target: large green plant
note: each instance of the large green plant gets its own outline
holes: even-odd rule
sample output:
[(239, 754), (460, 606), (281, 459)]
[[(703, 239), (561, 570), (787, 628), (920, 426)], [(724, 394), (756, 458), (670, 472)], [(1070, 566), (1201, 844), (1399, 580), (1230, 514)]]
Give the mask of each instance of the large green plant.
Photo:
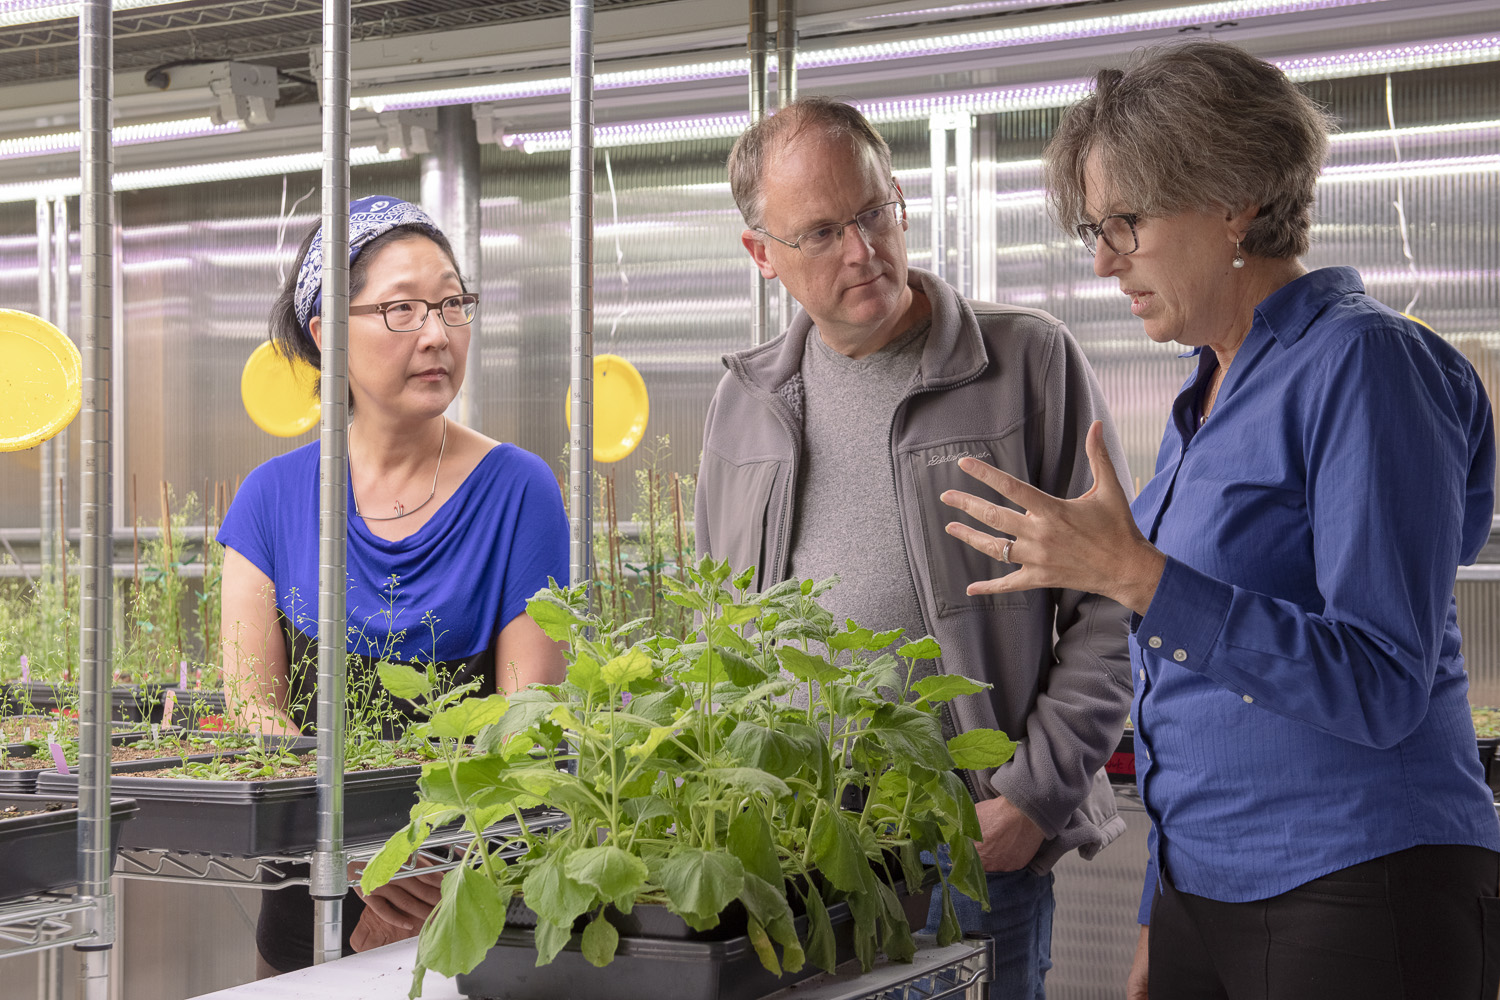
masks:
[[(681, 580), (666, 578), (667, 599), (694, 614), (699, 626), (691, 641), (639, 631), (642, 621), (617, 624), (591, 612), (584, 588), (543, 590), (527, 608), (549, 637), (569, 642), (567, 681), (466, 702), (439, 697), (426, 724), (430, 736), (477, 740), (473, 756), (450, 755), (426, 767), (409, 825), (393, 836), (363, 874), (366, 892), (386, 882), (435, 826), (460, 820), (473, 836), (462, 865), (444, 876), (442, 900), (422, 930), (411, 996), (418, 997), (425, 968), (451, 975), (472, 970), (495, 942), (516, 893), (536, 915), (537, 965), (551, 961), (581, 921), (584, 956), (599, 966), (613, 959), (619, 936), (606, 911), (660, 902), (699, 931), (714, 927), (731, 903), (743, 905), (752, 942), (768, 970), (833, 967), (835, 952), (829, 905), (845, 900), (854, 918), (856, 954), (867, 969), (878, 951), (908, 961), (915, 947), (893, 884), (920, 885), (926, 876), (920, 852), (948, 848), (954, 867), (942, 879), (940, 941), (960, 936), (949, 884), (974, 899), (988, 898), (974, 841), (981, 836), (972, 800), (955, 769), (999, 766), (1015, 751), (1005, 734), (979, 729), (945, 741), (939, 724), (939, 705), (986, 687), (958, 675), (915, 678), (917, 663), (939, 657), (938, 643), (929, 637), (883, 653), (902, 636), (835, 621), (815, 598), (835, 582), (790, 581), (761, 594), (748, 593), (749, 571), (733, 578), (727, 564), (704, 560)], [(416, 669), (386, 666), (381, 678), (400, 697), (423, 699), (435, 693), (431, 677)], [(522, 858), (507, 865), (484, 836), (485, 829), (510, 816), (520, 819)], [(572, 822), (565, 829), (532, 832), (523, 811), (540, 803), (566, 811)], [(799, 939), (789, 898), (808, 916), (806, 936)]]

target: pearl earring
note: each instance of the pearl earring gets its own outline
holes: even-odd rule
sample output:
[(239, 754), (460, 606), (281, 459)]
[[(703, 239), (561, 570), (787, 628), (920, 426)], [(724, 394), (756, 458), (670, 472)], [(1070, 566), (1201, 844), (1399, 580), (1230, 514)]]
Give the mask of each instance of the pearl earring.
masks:
[(1232, 262), (1232, 266), (1237, 269), (1245, 267), (1245, 260), (1240, 250), (1240, 240), (1237, 239), (1235, 246), (1235, 255)]

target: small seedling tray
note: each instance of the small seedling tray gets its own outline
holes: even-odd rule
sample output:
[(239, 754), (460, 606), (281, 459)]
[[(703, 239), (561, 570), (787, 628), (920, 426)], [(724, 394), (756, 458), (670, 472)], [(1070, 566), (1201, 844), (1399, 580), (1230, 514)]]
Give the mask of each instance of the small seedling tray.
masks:
[[(583, 957), (579, 933), (547, 966), (537, 967), (532, 930), (508, 926), (474, 971), (457, 976), (458, 989), (472, 1000), (553, 1000), (560, 997), (609, 997), (613, 1000), (755, 1000), (823, 971), (807, 962), (800, 971), (775, 978), (761, 963), (747, 934), (716, 941), (683, 939), (676, 937), (621, 937), (614, 961), (600, 969)], [(839, 964), (853, 957), (853, 921), (845, 902), (829, 905)], [(806, 916), (796, 920), (798, 936), (806, 938)], [(679, 919), (668, 913), (668, 921)]]
[[(163, 761), (136, 761), (114, 767), (111, 788), (138, 801), (141, 812), (123, 836), (121, 847), (253, 857), (299, 855), (313, 850), (317, 837), (317, 793), (315, 776), (244, 781), (136, 776), (138, 772), (162, 769)], [(383, 840), (407, 823), (421, 772), (421, 764), (374, 771), (349, 772), (344, 775), (344, 840), (349, 843)], [(45, 786), (49, 792), (76, 791), (78, 777), (48, 773)]]
[(1477, 737), (1477, 746), (1481, 764), (1486, 776), (1486, 781), (1493, 792), (1500, 793), (1500, 761), (1497, 761), (1497, 749), (1500, 749), (1500, 737)]
[[(64, 800), (68, 808), (32, 815), (0, 819), (0, 856), (5, 860), (0, 866), (0, 901), (56, 890), (76, 883), (78, 875), (78, 811), (75, 799), (46, 795), (7, 794), (0, 795), (0, 806), (15, 805), (23, 809), (40, 808), (53, 801)], [(110, 802), (111, 845), (119, 844), (123, 822), (137, 813), (136, 803), (128, 798), (114, 798)]]
[[(0, 769), (0, 794), (14, 794), (27, 795), (36, 792), (41, 774), (56, 774), (55, 769), (40, 769), (8, 770)], [(138, 740), (147, 735), (143, 730), (112, 734), (110, 740), (113, 745), (124, 745)], [(24, 743), (9, 745), (10, 755), (16, 757), (34, 757), (39, 753), (44, 753)], [(63, 797), (72, 797), (77, 795), (76, 775), (72, 778), (73, 784), (63, 793)]]
[[(129, 722), (160, 721), (162, 686), (153, 685), (145, 687), (116, 687), (110, 691), (111, 720)], [(28, 707), (43, 715), (61, 707), (54, 684), (37, 681), (6, 683), (0, 693), (0, 701), (8, 714), (25, 714)], [(146, 707), (155, 704), (156, 720), (149, 719)]]

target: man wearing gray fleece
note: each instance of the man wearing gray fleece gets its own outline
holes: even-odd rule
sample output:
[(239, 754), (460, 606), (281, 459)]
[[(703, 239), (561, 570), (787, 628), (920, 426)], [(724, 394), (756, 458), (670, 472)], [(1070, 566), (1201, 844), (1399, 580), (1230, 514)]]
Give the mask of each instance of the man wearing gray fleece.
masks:
[(944, 648), (938, 669), (988, 682), (991, 690), (952, 702), (951, 729), (999, 727), (1020, 743), (1014, 759), (994, 771), (962, 773), (977, 803), (984, 838), (978, 849), (989, 875), (990, 910), (956, 899), (963, 928), (995, 938), (994, 998), (1042, 998), (1050, 958), (1053, 864), (1070, 849), (1090, 858), (1124, 830), (1102, 767), (1118, 742), (1131, 697), (1124, 608), (1105, 598), (1070, 590), (969, 596), (967, 584), (996, 575), (996, 563), (946, 534), (945, 524), (960, 516), (937, 500), (945, 489), (974, 490), (957, 459), (974, 455), (1056, 496), (1077, 497), (1092, 486), (1084, 439), (1091, 422), (1102, 419), (1115, 468), (1126, 468), (1098, 383), (1073, 338), (1058, 320), (1038, 310), (968, 301), (935, 275), (907, 267), (905, 206), (885, 142), (857, 109), (817, 97), (796, 102), (742, 134), (728, 160), (733, 194), (748, 226), (741, 239), (762, 275), (779, 280), (802, 308), (783, 335), (766, 345), (730, 355), (707, 416), (695, 523), (700, 553), (759, 570), (760, 589), (787, 578), (842, 578), (821, 600), (836, 616), (881, 629), (904, 627), (909, 638), (933, 634)]

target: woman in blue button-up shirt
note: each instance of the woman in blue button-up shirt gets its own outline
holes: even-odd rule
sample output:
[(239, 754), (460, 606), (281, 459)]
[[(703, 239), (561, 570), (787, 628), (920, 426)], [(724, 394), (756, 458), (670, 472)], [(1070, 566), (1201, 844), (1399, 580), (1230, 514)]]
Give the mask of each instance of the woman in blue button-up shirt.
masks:
[(1305, 269), (1315, 182), (1326, 150), (1327, 117), (1278, 70), (1227, 44), (1195, 43), (1144, 52), (1128, 70), (1101, 72), (1095, 94), (1070, 110), (1046, 154), (1050, 197), (1060, 220), (1080, 234), (1100, 276), (1115, 279), (1152, 341), (1181, 343), (1197, 361), (1173, 405), (1153, 478), (1128, 506), (1095, 426), (1088, 441), (1098, 487), (1074, 502), (1053, 499), (971, 458), (963, 468), (1026, 511), (1022, 514), (960, 492), (944, 498), (1001, 534), (953, 523), (950, 532), (1011, 566), (1004, 576), (972, 585), (971, 593), (1059, 587), (1097, 591), (1131, 608), (1138, 783), (1154, 829), (1131, 997), (1251, 1000), (1494, 998), (1500, 978), (1500, 823), (1478, 762), (1452, 591), (1457, 565), (1473, 561), (1489, 536), (1496, 472), (1490, 402), (1472, 366), (1444, 340), (1368, 297), (1352, 268)]

